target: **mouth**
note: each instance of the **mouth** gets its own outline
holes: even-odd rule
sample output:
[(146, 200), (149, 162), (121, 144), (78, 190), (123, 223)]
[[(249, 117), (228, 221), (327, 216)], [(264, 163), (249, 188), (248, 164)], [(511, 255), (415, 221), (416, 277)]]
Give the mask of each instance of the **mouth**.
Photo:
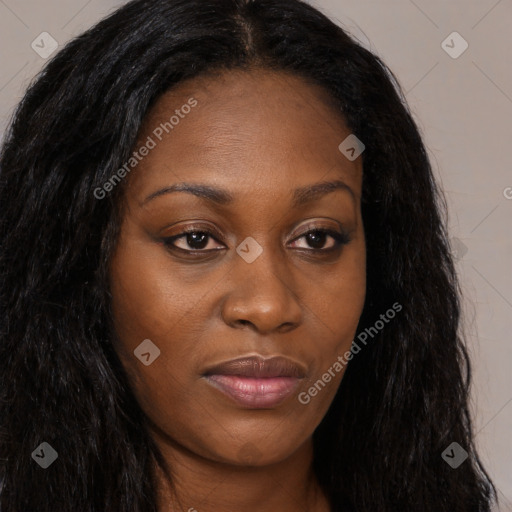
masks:
[(203, 377), (208, 383), (242, 407), (255, 409), (272, 408), (279, 405), (295, 391), (300, 382), (306, 375), (304, 367), (287, 358), (279, 356), (266, 359), (259, 356), (250, 356), (227, 361), (209, 368), (204, 372)]

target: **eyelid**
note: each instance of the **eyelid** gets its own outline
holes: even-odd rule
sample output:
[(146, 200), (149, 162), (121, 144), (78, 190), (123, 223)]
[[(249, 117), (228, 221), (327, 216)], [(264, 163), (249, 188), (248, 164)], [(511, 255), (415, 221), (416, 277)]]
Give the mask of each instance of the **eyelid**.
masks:
[(165, 239), (169, 239), (178, 237), (181, 235), (187, 234), (191, 232), (206, 232), (211, 235), (218, 239), (222, 238), (221, 234), (213, 225), (207, 224), (189, 224), (180, 228), (176, 234), (168, 235), (163, 236)]
[[(167, 239), (175, 238), (191, 232), (206, 232), (212, 235), (218, 241), (224, 237), (212, 224), (187, 224), (181, 228), (176, 234), (163, 237)], [(291, 241), (292, 241), (299, 237), (303, 236), (311, 231), (323, 230), (324, 231), (334, 231), (338, 232), (335, 228), (323, 225), (318, 223), (323, 221), (310, 221), (307, 224), (302, 226), (300, 232), (292, 236)], [(349, 231), (339, 222), (335, 220), (339, 231), (339, 234), (349, 236)]]
[[(296, 235), (294, 239), (298, 236), (302, 236), (307, 233), (311, 231), (321, 230), (330, 231), (335, 231), (335, 228), (321, 224), (318, 224), (323, 221), (309, 221), (307, 224), (302, 226), (299, 235)], [(339, 222), (336, 222), (339, 230), (342, 234), (347, 232)]]

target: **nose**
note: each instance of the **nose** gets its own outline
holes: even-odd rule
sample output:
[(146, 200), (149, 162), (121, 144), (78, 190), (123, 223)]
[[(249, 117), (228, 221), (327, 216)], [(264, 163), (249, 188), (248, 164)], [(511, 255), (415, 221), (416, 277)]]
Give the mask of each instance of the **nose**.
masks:
[(226, 324), (238, 329), (247, 326), (262, 334), (266, 334), (274, 332), (287, 332), (294, 329), (301, 324), (303, 316), (303, 308), (294, 288), (294, 281), (292, 273), (280, 259), (278, 255), (272, 254), (272, 250), (264, 249), (260, 256), (252, 263), (248, 263), (236, 255), (232, 270), (229, 275), (229, 291), (222, 305), (222, 316)]

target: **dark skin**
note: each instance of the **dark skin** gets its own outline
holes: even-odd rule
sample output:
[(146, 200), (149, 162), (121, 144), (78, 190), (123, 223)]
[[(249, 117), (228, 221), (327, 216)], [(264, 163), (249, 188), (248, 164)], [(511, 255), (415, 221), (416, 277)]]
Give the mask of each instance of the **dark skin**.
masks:
[[(312, 435), (331, 405), (344, 371), (340, 371), (307, 405), (300, 402), (297, 394), (306, 392), (351, 345), (364, 304), (366, 281), (365, 239), (361, 214), (362, 160), (348, 161), (337, 147), (351, 132), (329, 103), (324, 90), (290, 74), (256, 69), (249, 72), (234, 71), (184, 82), (160, 98), (147, 115), (138, 140), (142, 144), (156, 127), (194, 96), (198, 103), (140, 163), (127, 179), (121, 232), (110, 269), (114, 319), (118, 340), (115, 344), (139, 402), (152, 423), (151, 432), (173, 473), (174, 493), (159, 469), (159, 512), (177, 511), (327, 512), (331, 509), (312, 471)], [(303, 365), (308, 371), (295, 393), (277, 406), (264, 409), (245, 409), (204, 381), (201, 374), (207, 366), (238, 357), (257, 354), (266, 356), (283, 355)], [(218, 204), (184, 191), (162, 194), (147, 201), (152, 193), (181, 182), (206, 184), (228, 191), (234, 197), (231, 203)], [(312, 197), (299, 207), (293, 207), (293, 190), (336, 179), (346, 186)], [(150, 366), (143, 365), (132, 352), (144, 339), (150, 339), (162, 352)], [(248, 237), (254, 238), (264, 251), (250, 264), (235, 249)], [(198, 233), (210, 232), (212, 236), (184, 236), (166, 244), (163, 240), (181, 233), (186, 226), (195, 226)], [(324, 228), (347, 236), (340, 245), (330, 234), (310, 233)], [(189, 255), (172, 246), (196, 253)]]

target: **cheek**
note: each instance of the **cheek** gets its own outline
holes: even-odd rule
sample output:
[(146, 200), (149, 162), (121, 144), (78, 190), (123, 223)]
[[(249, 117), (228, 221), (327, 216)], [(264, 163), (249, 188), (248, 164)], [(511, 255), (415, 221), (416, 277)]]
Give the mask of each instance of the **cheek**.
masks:
[(354, 355), (350, 351), (365, 302), (366, 290), (366, 261), (364, 239), (347, 248), (340, 264), (331, 275), (324, 273), (323, 278), (314, 285), (310, 283), (307, 298), (308, 308), (316, 320), (318, 330), (314, 345), (310, 347), (315, 357), (314, 371), (304, 386), (304, 394), (298, 399), (301, 403), (316, 410), (315, 417), (322, 417), (327, 410), (337, 390), (347, 366)]
[(313, 314), (318, 320), (326, 337), (319, 336), (317, 340), (322, 346), (322, 353), (325, 354), (342, 348), (351, 342), (364, 306), (366, 291), (366, 260), (364, 239), (360, 237), (346, 247), (339, 262), (330, 268), (317, 269), (302, 273), (303, 300)]
[[(180, 330), (188, 326), (188, 319), (200, 300), (197, 288), (191, 287), (180, 275), (179, 270), (170, 268), (168, 256), (162, 246), (151, 243), (133, 241), (125, 244), (120, 243), (111, 267), (112, 309), (117, 335), (123, 342), (119, 349), (132, 352), (141, 341), (147, 338), (153, 338), (168, 347), (171, 337), (180, 337)], [(179, 350), (181, 345), (179, 342), (172, 344), (173, 350)], [(203, 282), (203, 286), (208, 287), (207, 282)]]
[[(111, 269), (112, 308), (116, 333), (116, 350), (128, 375), (132, 389), (143, 411), (159, 428), (174, 439), (191, 439), (187, 442), (192, 446), (200, 440), (194, 440), (194, 432), (205, 432), (207, 425), (202, 425), (201, 397), (193, 396), (194, 368), (192, 363), (197, 357), (197, 348), (188, 341), (195, 336), (193, 331), (194, 323), (189, 320), (192, 310), (198, 303), (197, 293), (188, 295), (183, 292), (183, 283), (176, 281), (176, 277), (165, 272), (166, 267), (159, 262), (159, 251), (153, 251), (152, 255), (147, 254), (142, 245), (132, 244), (125, 246), (120, 244)], [(150, 349), (138, 350), (144, 340), (151, 340)], [(134, 351), (140, 356), (149, 352), (149, 357), (138, 358)]]
[(189, 369), (186, 364), (190, 359), (190, 348), (187, 344), (169, 341), (180, 339), (182, 325), (193, 300), (183, 293), (183, 288), (172, 284), (175, 279), (171, 273), (166, 272), (161, 260), (165, 255), (165, 250), (155, 250), (152, 244), (134, 241), (134, 236), (128, 242), (121, 237), (110, 270), (110, 286), (112, 298), (113, 321), (116, 333), (115, 348), (129, 376), (134, 390), (141, 405), (146, 412), (169, 406), (171, 402), (180, 407), (183, 399), (187, 394), (187, 384), (184, 377)]

